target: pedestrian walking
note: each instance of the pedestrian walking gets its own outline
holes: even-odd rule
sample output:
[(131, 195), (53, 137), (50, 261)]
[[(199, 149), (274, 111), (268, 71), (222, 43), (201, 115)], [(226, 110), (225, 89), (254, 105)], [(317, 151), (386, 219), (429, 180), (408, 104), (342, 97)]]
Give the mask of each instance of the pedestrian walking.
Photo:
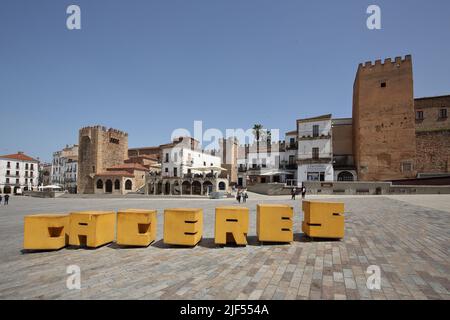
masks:
[(2, 202), (2, 196), (0, 194), (0, 205)]
[(291, 191), (291, 200), (295, 200), (297, 189), (294, 187)]
[(243, 201), (245, 204), (248, 197), (248, 195), (246, 190), (244, 190), (243, 192), (242, 199), (243, 197)]
[(306, 191), (306, 187), (304, 186), (302, 186), (302, 191), (301, 189), (302, 193), (302, 199), (305, 199)]
[(240, 203), (241, 199), (241, 193), (239, 189), (237, 192), (236, 200), (237, 198), (238, 203)]
[(9, 195), (7, 195), (9, 194), (5, 195), (4, 200), (4, 205), (8, 205), (9, 201)]

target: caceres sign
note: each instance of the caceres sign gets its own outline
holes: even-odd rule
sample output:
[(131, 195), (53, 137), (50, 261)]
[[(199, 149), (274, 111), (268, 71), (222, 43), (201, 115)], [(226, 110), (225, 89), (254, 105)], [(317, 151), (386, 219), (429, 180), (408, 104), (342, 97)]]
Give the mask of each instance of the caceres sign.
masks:
[[(73, 246), (96, 248), (114, 241), (121, 246), (148, 246), (156, 239), (157, 229), (157, 210), (127, 209), (116, 212), (110, 211), (93, 211), (73, 212), (69, 214), (43, 214), (24, 216), (24, 238), (23, 249), (28, 250), (58, 250), (68, 245)], [(194, 247), (201, 241), (203, 232), (203, 209), (197, 208), (173, 208), (164, 210), (163, 239), (164, 244), (172, 245)], [(339, 203), (313, 203), (303, 201), (304, 220), (301, 228), (308, 236), (324, 238), (344, 238), (344, 205)], [(293, 241), (293, 223), (294, 211), (291, 206), (279, 204), (258, 204), (256, 210), (256, 233), (259, 242), (275, 242), (288, 243)], [(247, 243), (247, 237), (249, 226), (249, 208), (242, 207), (225, 206), (215, 208), (215, 245), (225, 245), (231, 242), (244, 247)]]

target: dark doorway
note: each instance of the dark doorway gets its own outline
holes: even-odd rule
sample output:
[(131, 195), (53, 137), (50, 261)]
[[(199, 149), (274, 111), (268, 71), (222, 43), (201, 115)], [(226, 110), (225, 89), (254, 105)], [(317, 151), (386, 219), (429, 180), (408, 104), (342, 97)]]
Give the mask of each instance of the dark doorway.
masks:
[(108, 179), (105, 183), (105, 192), (108, 193), (112, 193), (113, 189), (113, 185), (112, 181)]

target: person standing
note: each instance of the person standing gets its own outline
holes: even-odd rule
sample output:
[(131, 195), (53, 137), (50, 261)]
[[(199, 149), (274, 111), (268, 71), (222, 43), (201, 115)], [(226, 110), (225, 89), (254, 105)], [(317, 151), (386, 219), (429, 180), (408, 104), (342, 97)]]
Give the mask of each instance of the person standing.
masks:
[(297, 189), (294, 187), (291, 191), (291, 200), (295, 200)]
[(242, 199), (243, 197), (243, 201), (245, 204), (248, 197), (247, 192), (245, 189), (243, 192)]
[(2, 202), (2, 196), (0, 194), (0, 206)]
[(301, 189), (302, 193), (302, 199), (305, 199), (306, 191), (306, 187), (304, 186), (302, 186), (302, 191)]
[(9, 196), (7, 193), (4, 198), (4, 205), (8, 205), (9, 201)]
[(241, 191), (238, 189), (236, 198), (238, 202), (239, 203), (240, 203), (241, 197)]

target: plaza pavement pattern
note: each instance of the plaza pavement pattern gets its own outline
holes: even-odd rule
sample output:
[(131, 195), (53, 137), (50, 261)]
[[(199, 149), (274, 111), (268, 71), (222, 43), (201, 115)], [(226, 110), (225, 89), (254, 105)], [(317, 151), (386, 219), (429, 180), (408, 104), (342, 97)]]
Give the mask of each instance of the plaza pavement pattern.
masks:
[[(449, 259), (450, 241), (450, 212), (427, 207), (425, 201), (410, 201), (393, 197), (344, 197), (332, 199), (345, 202), (346, 214), (346, 237), (340, 241), (311, 241), (301, 233), (301, 200), (292, 201), (287, 197), (265, 197), (251, 194), (246, 206), (250, 208), (249, 246), (216, 248), (214, 244), (214, 207), (235, 204), (236, 200), (129, 198), (73, 198), (43, 199), (23, 197), (12, 197), (9, 206), (0, 206), (0, 299), (258, 299), (450, 299), (450, 263)], [(97, 249), (66, 248), (55, 252), (22, 253), (23, 217), (28, 214), (66, 212), (82, 210), (115, 210), (128, 208), (158, 209), (158, 239), (148, 248), (118, 248), (114, 243)], [(163, 225), (163, 209), (169, 207), (201, 207), (204, 211), (203, 241), (194, 248), (173, 248), (165, 246), (162, 241)], [(289, 245), (259, 245), (256, 239), (256, 203), (285, 203), (294, 205), (294, 242)], [(81, 290), (67, 290), (66, 267), (75, 264), (81, 267)], [(381, 290), (369, 290), (365, 284), (370, 274), (365, 272), (370, 264), (381, 267)], [(441, 208), (450, 208), (450, 197), (442, 195), (431, 199), (430, 203), (441, 203)]]

